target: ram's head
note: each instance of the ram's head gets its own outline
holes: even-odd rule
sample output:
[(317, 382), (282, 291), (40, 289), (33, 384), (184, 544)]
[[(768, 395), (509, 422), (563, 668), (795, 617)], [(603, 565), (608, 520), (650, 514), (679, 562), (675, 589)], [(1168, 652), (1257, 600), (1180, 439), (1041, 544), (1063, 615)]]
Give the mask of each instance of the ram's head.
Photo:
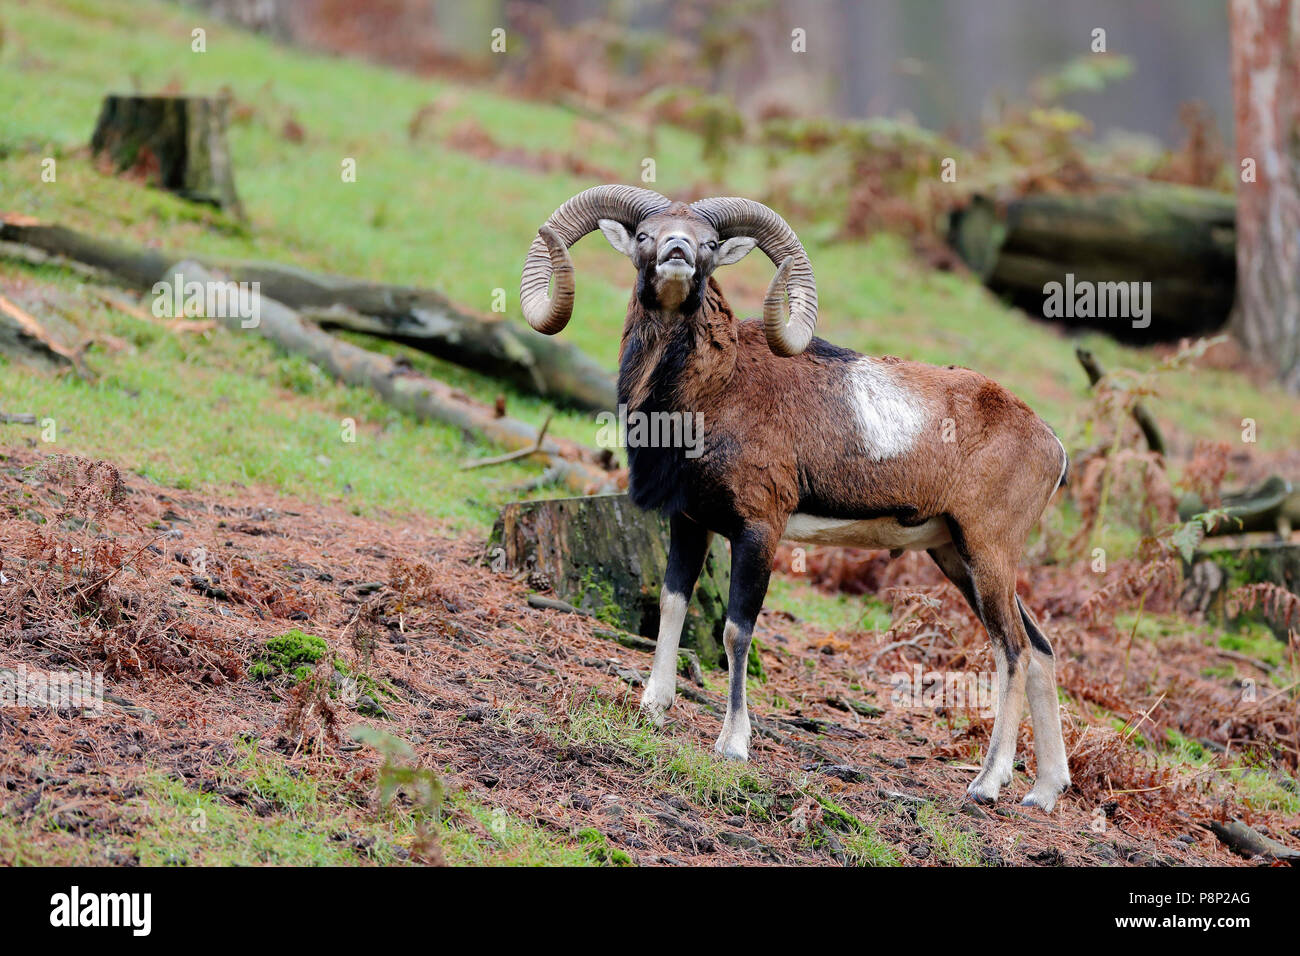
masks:
[[(549, 335), (559, 332), (570, 320), (575, 296), (573, 266), (567, 249), (584, 236), (599, 228), (614, 248), (628, 256), (638, 270), (637, 296), (646, 308), (671, 311), (691, 311), (698, 308), (703, 285), (716, 267), (738, 261), (757, 245), (778, 267), (764, 302), (764, 324), (771, 351), (785, 357), (803, 352), (812, 336), (817, 314), (816, 286), (809, 260), (796, 234), (780, 216), (759, 202), (735, 197), (707, 198), (690, 204), (674, 203), (654, 191), (625, 186), (598, 186), (573, 196), (552, 214), (533, 241), (521, 277), (521, 301), (525, 317), (533, 328)], [(552, 278), (556, 281), (554, 295), (548, 294)], [(787, 295), (791, 318), (784, 318)]]

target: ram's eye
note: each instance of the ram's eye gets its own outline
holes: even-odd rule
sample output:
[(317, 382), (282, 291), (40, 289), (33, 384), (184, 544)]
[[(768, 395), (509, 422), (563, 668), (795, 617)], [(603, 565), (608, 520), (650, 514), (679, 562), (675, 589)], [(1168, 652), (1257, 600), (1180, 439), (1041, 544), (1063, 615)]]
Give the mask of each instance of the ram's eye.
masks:
[(710, 250), (715, 250), (718, 248), (718, 242), (713, 240), (709, 240), (706, 244)]
[(646, 241), (649, 237), (646, 233), (643, 232), (638, 234), (637, 239), (638, 242), (642, 242)]

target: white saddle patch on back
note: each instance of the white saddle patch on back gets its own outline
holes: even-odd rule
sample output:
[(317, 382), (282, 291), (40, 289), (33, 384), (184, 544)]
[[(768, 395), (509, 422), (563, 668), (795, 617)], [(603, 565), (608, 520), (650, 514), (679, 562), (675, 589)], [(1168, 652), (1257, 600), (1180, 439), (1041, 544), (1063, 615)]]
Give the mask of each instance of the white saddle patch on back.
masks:
[(877, 461), (901, 455), (910, 450), (931, 416), (922, 398), (899, 382), (892, 369), (878, 360), (870, 357), (863, 357), (852, 362), (846, 378), (861, 434), (863, 449), (869, 458)]
[(915, 526), (903, 526), (893, 517), (866, 519), (838, 519), (821, 517), (795, 512), (788, 520), (782, 539), (801, 543), (883, 550), (925, 550), (950, 542), (951, 538), (946, 522), (937, 517)]

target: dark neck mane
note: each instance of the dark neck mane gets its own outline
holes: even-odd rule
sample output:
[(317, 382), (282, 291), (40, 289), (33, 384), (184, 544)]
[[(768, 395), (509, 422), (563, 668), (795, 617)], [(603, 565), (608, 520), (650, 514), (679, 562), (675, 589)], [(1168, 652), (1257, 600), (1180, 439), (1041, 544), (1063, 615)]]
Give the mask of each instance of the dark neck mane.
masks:
[(725, 387), (734, 370), (736, 355), (736, 323), (734, 315), (715, 279), (710, 277), (699, 305), (694, 311), (686, 314), (647, 310), (634, 294), (629, 306), (621, 343), (618, 388), (619, 401), (631, 410), (653, 411), (680, 408), (706, 398), (709, 394)]
[[(655, 414), (669, 412), (691, 415), (702, 412), (705, 435), (710, 430), (706, 408), (712, 405), (713, 397), (728, 388), (736, 365), (737, 337), (735, 318), (716, 282), (710, 278), (698, 309), (688, 314), (669, 314), (645, 309), (634, 294), (623, 331), (617, 396), (629, 413)], [(690, 485), (681, 473), (690, 466), (682, 448), (627, 447), (630, 475), (629, 492), (634, 504), (647, 509), (657, 509), (669, 514), (685, 510), (684, 492)]]

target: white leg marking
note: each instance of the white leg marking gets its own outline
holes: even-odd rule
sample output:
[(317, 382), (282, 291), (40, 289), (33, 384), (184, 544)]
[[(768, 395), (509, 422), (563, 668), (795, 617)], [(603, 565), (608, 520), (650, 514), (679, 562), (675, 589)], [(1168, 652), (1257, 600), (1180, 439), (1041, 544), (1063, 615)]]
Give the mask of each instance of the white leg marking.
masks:
[(1037, 767), (1036, 783), (1022, 802), (1026, 805), (1036, 806), (1048, 812), (1053, 809), (1057, 798), (1070, 784), (1070, 776), (1061, 729), (1059, 701), (1057, 697), (1053, 656), (1031, 649), (1027, 677), (1027, 696), (1031, 716)]
[(988, 751), (981, 771), (967, 788), (968, 795), (977, 801), (990, 803), (996, 800), (1002, 786), (1011, 780), (1025, 689), (1026, 671), (1023, 653), (1014, 672), (1010, 667), (996, 641), (994, 647), (998, 678), (998, 693), (997, 708)]
[(657, 726), (662, 726), (667, 712), (674, 703), (678, 660), (678, 648), (687, 608), (687, 599), (685, 595), (670, 591), (665, 587), (661, 593), (659, 628), (653, 664), (640, 701), (640, 710)]
[(729, 686), (727, 710), (719, 738), (715, 744), (715, 750), (726, 757), (743, 761), (748, 759), (748, 742), (750, 734), (750, 722), (747, 710), (746, 685), (748, 654), (748, 641), (742, 655), (737, 646), (739, 627), (728, 618), (724, 628), (723, 641), (728, 657), (729, 673)]

